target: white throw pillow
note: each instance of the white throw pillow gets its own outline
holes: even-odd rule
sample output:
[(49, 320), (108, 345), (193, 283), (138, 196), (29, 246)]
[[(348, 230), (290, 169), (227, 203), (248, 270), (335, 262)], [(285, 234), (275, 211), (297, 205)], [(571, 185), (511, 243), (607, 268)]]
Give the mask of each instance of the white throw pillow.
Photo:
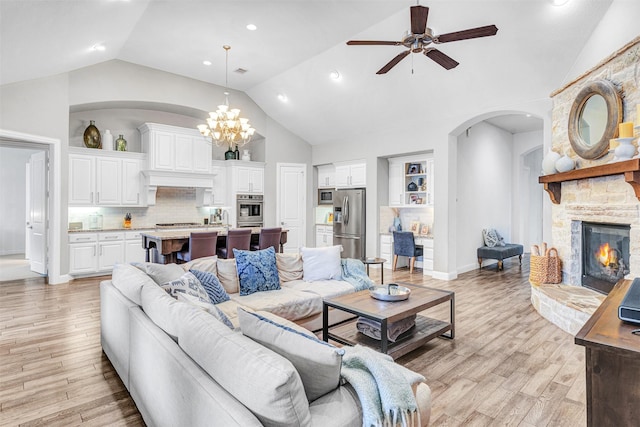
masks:
[(159, 285), (175, 280), (182, 276), (184, 272), (180, 266), (176, 264), (164, 264), (150, 263), (144, 262), (146, 263), (131, 263), (136, 267), (145, 273), (155, 281)]
[(202, 301), (210, 303), (210, 299), (206, 291), (198, 279), (190, 272), (186, 272), (179, 278), (161, 285), (161, 288), (165, 290), (170, 295), (175, 299), (180, 294), (186, 294), (194, 296)]
[(276, 253), (276, 263), (281, 282), (287, 282), (295, 280), (302, 280), (303, 276), (303, 262), (300, 254), (292, 253)]
[(195, 310), (196, 308), (187, 304), (178, 301), (156, 284), (150, 284), (143, 286), (141, 293), (141, 306), (143, 310), (151, 320), (155, 324), (175, 340), (177, 340), (179, 326), (188, 310)]
[(112, 275), (112, 283), (119, 291), (129, 299), (138, 305), (141, 305), (141, 290), (144, 285), (147, 284), (157, 285), (152, 278), (139, 269), (129, 264), (115, 264)]
[(258, 312), (248, 312), (239, 307), (238, 316), (242, 333), (252, 339), (284, 357), (291, 362), (299, 374), (302, 381), (307, 399), (311, 402), (335, 389), (339, 386), (343, 350), (298, 330), (299, 327), (292, 327), (288, 322), (266, 318)]
[(303, 260), (303, 280), (308, 282), (322, 280), (342, 280), (342, 270), (340, 253), (343, 247), (338, 245), (336, 246), (317, 248), (309, 248), (303, 247), (299, 249)]
[(205, 257), (196, 259), (180, 265), (180, 266), (184, 271), (195, 270), (207, 272), (212, 274), (217, 275), (217, 263), (218, 257), (214, 255), (214, 256)]
[(492, 228), (488, 228), (490, 229), (483, 229), (482, 231), (484, 242), (487, 247), (494, 247), (498, 244), (499, 240), (496, 230)]
[(232, 294), (239, 293), (239, 282), (235, 259), (217, 259), (217, 276), (220, 282), (228, 294)]

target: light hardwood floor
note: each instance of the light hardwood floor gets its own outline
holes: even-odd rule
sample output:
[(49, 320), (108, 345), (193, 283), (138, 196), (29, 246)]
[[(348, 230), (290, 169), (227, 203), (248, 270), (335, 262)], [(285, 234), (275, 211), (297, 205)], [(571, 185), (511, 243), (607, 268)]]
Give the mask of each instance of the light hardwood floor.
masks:
[[(424, 375), (432, 390), (433, 403), (431, 425), (464, 426), (512, 425), (517, 426), (586, 426), (585, 404), (584, 349), (573, 344), (573, 337), (543, 319), (531, 307), (527, 259), (520, 268), (517, 260), (506, 260), (503, 272), (496, 272), (495, 265), (461, 275), (457, 280), (446, 282), (423, 277), (419, 269), (410, 275), (407, 269), (395, 272), (385, 271), (385, 281), (403, 281), (456, 291), (456, 340), (436, 339), (421, 348), (400, 358), (398, 362)], [(66, 285), (44, 285), (41, 279), (0, 282), (0, 425), (34, 426), (39, 425), (144, 425), (134, 404), (100, 347), (98, 278), (78, 280)], [(445, 319), (448, 314), (445, 306), (429, 314)], [(371, 268), (373, 279), (379, 279), (379, 270)]]

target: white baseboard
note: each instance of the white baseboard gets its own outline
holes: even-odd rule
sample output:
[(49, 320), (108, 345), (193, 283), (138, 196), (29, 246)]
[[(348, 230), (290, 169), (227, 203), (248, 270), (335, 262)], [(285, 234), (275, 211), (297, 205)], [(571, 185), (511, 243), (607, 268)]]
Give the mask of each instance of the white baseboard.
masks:
[(434, 279), (444, 280), (448, 281), (456, 279), (458, 276), (456, 272), (443, 272), (433, 271), (431, 275)]
[(4, 250), (0, 251), (0, 256), (7, 256), (12, 255), (23, 254), (25, 253), (24, 249), (16, 249), (14, 250)]
[(73, 280), (73, 277), (67, 274), (66, 275), (56, 276), (48, 276), (48, 282), (46, 282), (50, 285), (54, 285), (67, 283)]

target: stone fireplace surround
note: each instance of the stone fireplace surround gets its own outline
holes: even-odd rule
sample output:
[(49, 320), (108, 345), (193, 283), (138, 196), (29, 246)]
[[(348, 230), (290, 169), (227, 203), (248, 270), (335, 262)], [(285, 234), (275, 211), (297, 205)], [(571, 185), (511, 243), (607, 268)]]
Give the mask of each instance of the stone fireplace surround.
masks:
[[(560, 203), (552, 205), (552, 241), (550, 245), (556, 248), (563, 263), (563, 280), (561, 285), (543, 285), (539, 287), (532, 286), (531, 302), (541, 315), (571, 334), (576, 334), (603, 300), (604, 296), (581, 286), (581, 222), (624, 224), (630, 226), (630, 272), (625, 278), (640, 277), (640, 202), (622, 174), (562, 182), (562, 195)], [(568, 138), (568, 119), (572, 104), (578, 92), (587, 84), (598, 79), (607, 79), (613, 82), (620, 91), (623, 98), (623, 121), (635, 121), (636, 125), (640, 124), (640, 117), (636, 117), (636, 104), (640, 104), (640, 36), (577, 79), (551, 94), (553, 100), (552, 121), (552, 144), (555, 151), (567, 154), (577, 162), (577, 169), (602, 165), (612, 161), (613, 153), (596, 160), (586, 160), (579, 158), (571, 148)]]

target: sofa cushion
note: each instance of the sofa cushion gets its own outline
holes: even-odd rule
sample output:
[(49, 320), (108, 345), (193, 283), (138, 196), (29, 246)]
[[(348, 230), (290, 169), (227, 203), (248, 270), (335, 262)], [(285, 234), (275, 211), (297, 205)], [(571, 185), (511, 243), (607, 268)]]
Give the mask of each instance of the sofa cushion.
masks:
[(252, 251), (233, 249), (239, 281), (240, 295), (248, 295), (257, 292), (268, 291), (280, 289), (280, 281), (276, 264), (275, 250), (272, 246), (262, 250)]
[(218, 258), (215, 254), (214, 256), (204, 257), (195, 259), (186, 263), (178, 265), (185, 271), (195, 270), (207, 272), (212, 274), (217, 275), (217, 262)]
[(196, 297), (186, 294), (178, 294), (177, 299), (179, 301), (187, 303), (199, 308), (208, 313), (224, 324), (231, 329), (235, 329), (234, 326), (224, 312), (215, 305), (207, 302), (202, 301)]
[(301, 255), (298, 253), (276, 253), (276, 261), (278, 272), (280, 277), (281, 283), (296, 280), (301, 280), (303, 277), (303, 264)]
[[(219, 310), (223, 312), (232, 324), (235, 330), (240, 328), (239, 321), (237, 315), (237, 309), (242, 306), (237, 302), (231, 299), (222, 303), (217, 304), (216, 306)], [(252, 309), (246, 308), (250, 310)]]
[(129, 264), (115, 264), (112, 275), (112, 280), (113, 284), (120, 292), (137, 305), (141, 305), (141, 289), (146, 284), (156, 284), (153, 279), (139, 269)]
[(266, 426), (306, 426), (311, 424), (309, 408), (300, 377), (291, 362), (247, 337), (226, 327), (206, 313), (197, 310), (188, 314), (179, 326), (178, 343), (190, 357), (200, 365), (213, 379), (244, 405)]
[(281, 355), (291, 362), (301, 377), (307, 399), (311, 402), (338, 387), (340, 380), (341, 362), (344, 351), (332, 345), (307, 334), (303, 334), (277, 320), (268, 319), (257, 312), (248, 312), (239, 307), (238, 316), (243, 334)]
[(324, 280), (311, 282), (307, 282), (302, 280), (295, 280), (282, 285), (283, 287), (316, 294), (323, 298), (331, 298), (352, 293), (355, 291), (354, 286), (348, 282), (341, 280)]
[(322, 299), (316, 295), (308, 292), (298, 291), (293, 289), (281, 288), (282, 289), (266, 292), (260, 292), (244, 296), (237, 294), (231, 294), (230, 297), (241, 305), (249, 307), (255, 311), (264, 310), (289, 320), (294, 321), (305, 318), (318, 313), (322, 312)]
[(341, 245), (318, 248), (300, 248), (300, 252), (303, 260), (303, 280), (307, 281), (328, 280), (334, 279), (339, 281), (342, 276), (342, 269), (340, 259)]
[(210, 302), (208, 294), (198, 279), (190, 272), (187, 272), (178, 278), (172, 281), (162, 284), (161, 287), (170, 295), (176, 299), (178, 294), (182, 293), (194, 296), (205, 302)]
[(146, 263), (131, 263), (149, 276), (159, 285), (175, 280), (182, 276), (184, 272), (180, 266), (176, 264), (161, 264), (144, 262)]
[(233, 294), (239, 292), (239, 284), (237, 271), (236, 267), (236, 263), (235, 259), (220, 259), (220, 257), (217, 261), (217, 276), (220, 282), (228, 294)]
[(192, 269), (188, 271), (193, 274), (200, 282), (203, 287), (207, 293), (212, 304), (217, 304), (226, 301), (230, 299), (228, 295), (215, 274), (203, 271)]
[(151, 321), (175, 340), (177, 340), (178, 332), (178, 327), (184, 317), (185, 313), (191, 310), (197, 310), (196, 308), (182, 302), (178, 301), (156, 284), (144, 285), (141, 291), (142, 308)]

